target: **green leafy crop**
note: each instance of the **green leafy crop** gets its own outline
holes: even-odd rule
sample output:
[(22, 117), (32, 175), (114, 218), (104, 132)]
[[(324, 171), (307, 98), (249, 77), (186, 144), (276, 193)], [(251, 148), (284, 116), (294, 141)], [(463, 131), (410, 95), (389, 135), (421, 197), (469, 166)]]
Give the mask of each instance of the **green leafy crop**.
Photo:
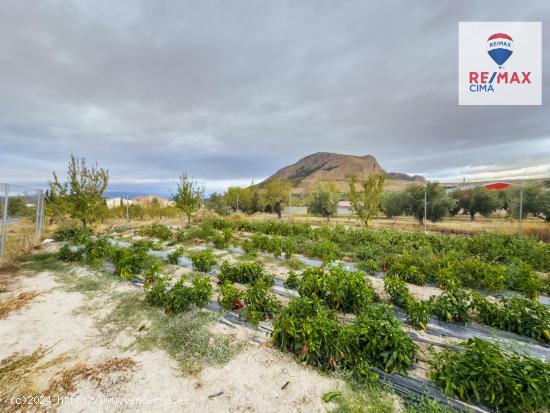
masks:
[(463, 351), (446, 350), (436, 355), (433, 364), (432, 378), (437, 385), (443, 389), (448, 396), (455, 397), (468, 402), (478, 402), (503, 412), (516, 412), (520, 413), (546, 410), (550, 409), (550, 365), (539, 360), (505, 351), (496, 345), (480, 339), (474, 338), (467, 341), (463, 346)]

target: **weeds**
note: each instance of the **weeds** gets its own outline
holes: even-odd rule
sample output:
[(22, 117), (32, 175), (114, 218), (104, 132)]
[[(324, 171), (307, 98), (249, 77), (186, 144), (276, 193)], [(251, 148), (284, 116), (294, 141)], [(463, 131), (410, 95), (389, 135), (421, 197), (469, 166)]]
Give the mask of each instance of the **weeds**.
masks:
[(0, 362), (0, 406), (2, 406), (2, 411), (8, 413), (20, 411), (21, 406), (10, 402), (11, 397), (15, 395), (22, 395), (37, 394), (37, 379), (39, 375), (45, 371), (70, 359), (69, 355), (63, 354), (48, 361), (43, 361), (44, 357), (50, 352), (50, 349), (41, 346), (32, 353), (27, 355), (18, 353), (14, 353)]
[(148, 351), (158, 348), (164, 350), (177, 361), (183, 374), (190, 374), (198, 371), (204, 366), (211, 365), (215, 366), (225, 364), (240, 350), (240, 346), (226, 337), (216, 335), (210, 332), (210, 327), (217, 319), (216, 315), (202, 311), (192, 311), (180, 313), (170, 316), (161, 308), (149, 306), (139, 294), (127, 293), (117, 297), (115, 307), (112, 311), (100, 324), (107, 335), (112, 337), (125, 329), (130, 329), (136, 337), (135, 342), (130, 346), (142, 351)]
[(34, 291), (32, 292), (27, 292), (21, 293), (15, 297), (4, 301), (0, 302), (0, 320), (7, 318), (11, 313), (19, 310), (26, 306), (26, 305), (41, 293)]

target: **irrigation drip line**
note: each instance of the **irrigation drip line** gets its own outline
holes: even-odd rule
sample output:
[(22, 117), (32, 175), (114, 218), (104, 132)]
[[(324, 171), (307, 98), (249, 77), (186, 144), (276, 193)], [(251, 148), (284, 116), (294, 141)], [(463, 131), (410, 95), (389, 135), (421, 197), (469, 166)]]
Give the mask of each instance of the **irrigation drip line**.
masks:
[[(433, 316), (428, 323), (426, 332), (435, 336), (455, 338), (465, 340), (472, 338), (480, 338), (497, 344), (511, 351), (522, 352), (546, 362), (550, 360), (550, 348), (541, 344), (535, 340), (509, 332), (492, 328), (487, 326), (471, 322), (467, 324), (455, 323), (446, 323)], [(402, 309), (395, 307), (396, 316), (402, 323), (406, 323), (407, 317)]]
[(374, 370), (378, 375), (381, 381), (391, 386), (393, 390), (405, 399), (412, 400), (412, 395), (419, 397), (424, 396), (436, 401), (441, 405), (445, 406), (449, 406), (459, 411), (468, 412), (490, 413), (495, 411), (486, 407), (465, 403), (447, 396), (443, 392), (443, 391), (428, 381), (413, 377), (407, 377), (391, 373), (387, 373), (375, 367)]

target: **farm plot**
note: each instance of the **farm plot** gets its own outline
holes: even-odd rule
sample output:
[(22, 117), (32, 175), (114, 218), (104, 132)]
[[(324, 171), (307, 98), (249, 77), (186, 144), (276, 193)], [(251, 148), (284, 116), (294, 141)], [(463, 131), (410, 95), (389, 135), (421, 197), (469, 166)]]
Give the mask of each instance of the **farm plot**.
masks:
[[(175, 231), (157, 226), (120, 234), (128, 243), (100, 238), (84, 240), (71, 236), (58, 237), (82, 246), (75, 248), (67, 245), (60, 250), (61, 259), (89, 262), (112, 261), (116, 275), (144, 284), (147, 300), (152, 306), (162, 307), (170, 314), (185, 312), (194, 307), (222, 308), (250, 324), (271, 332), (274, 345), (295, 355), (298, 359), (323, 370), (345, 372), (361, 382), (377, 377), (393, 384), (396, 390), (404, 386), (401, 374), (421, 381), (424, 390), (429, 389), (432, 398), (449, 403), (456, 409), (464, 408), (457, 400), (446, 400), (443, 393), (466, 402), (506, 411), (532, 411), (549, 408), (550, 396), (546, 390), (550, 384), (549, 350), (550, 334), (550, 311), (537, 300), (548, 291), (549, 246), (526, 237), (483, 235), (471, 238), (336, 228), (313, 228), (306, 225), (220, 220), (215, 220)], [(413, 292), (415, 286), (440, 291), (437, 296), (421, 299)], [(464, 366), (477, 358), (485, 367), (482, 371), (454, 368), (450, 365)], [(521, 394), (507, 399), (504, 389), (510, 387), (522, 389)], [(509, 375), (497, 374), (499, 362), (510, 366)], [(178, 272), (173, 265), (192, 266), (193, 271)], [(537, 375), (521, 375), (516, 372), (537, 369)], [(484, 383), (497, 383), (487, 391), (482, 390)], [(162, 257), (168, 264), (163, 266), (158, 257)], [(492, 356), (484, 359), (484, 353), (491, 352)], [(381, 276), (384, 294), (379, 289)], [(410, 382), (408, 391), (415, 390)]]

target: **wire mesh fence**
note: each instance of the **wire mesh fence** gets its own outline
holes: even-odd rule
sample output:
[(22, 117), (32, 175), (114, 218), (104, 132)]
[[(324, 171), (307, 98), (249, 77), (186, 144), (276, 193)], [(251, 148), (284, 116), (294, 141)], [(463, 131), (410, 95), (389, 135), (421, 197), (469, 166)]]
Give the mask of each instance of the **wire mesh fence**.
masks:
[(4, 257), (13, 251), (21, 249), (36, 241), (40, 236), (43, 230), (44, 224), (44, 194), (42, 190), (38, 189), (29, 188), (17, 185), (5, 184), (0, 183), (0, 257)]

